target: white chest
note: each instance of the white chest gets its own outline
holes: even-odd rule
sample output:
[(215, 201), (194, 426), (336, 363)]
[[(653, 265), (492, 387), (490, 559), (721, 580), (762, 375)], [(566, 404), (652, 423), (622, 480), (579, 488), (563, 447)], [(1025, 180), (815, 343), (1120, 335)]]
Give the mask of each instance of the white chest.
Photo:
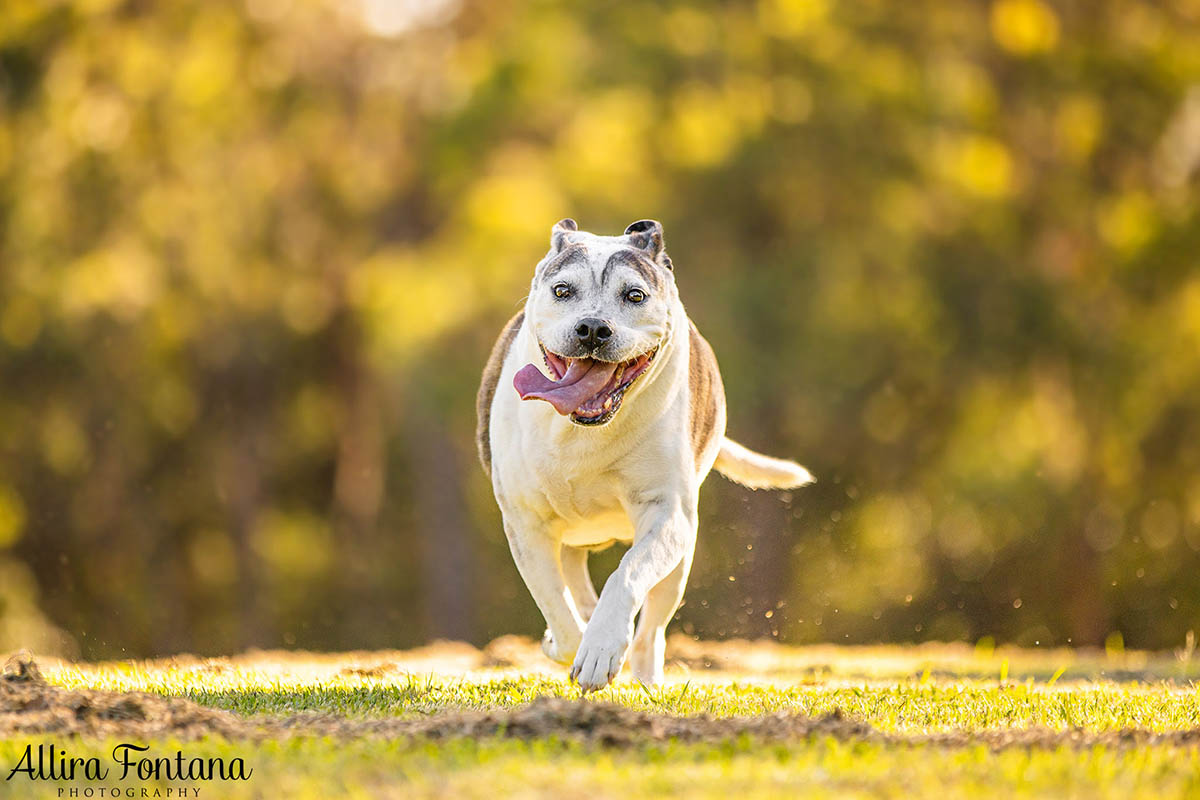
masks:
[(528, 519), (535, 519), (552, 535), (569, 545), (586, 546), (633, 539), (633, 526), (628, 512), (645, 493), (688, 478), (683, 461), (688, 452), (680, 434), (688, 413), (683, 403), (687, 394), (677, 390), (679, 381), (686, 381), (686, 373), (666, 357), (639, 392), (627, 397), (616, 421), (596, 429), (578, 426), (558, 415), (548, 403), (521, 400), (512, 387), (512, 375), (530, 359), (520, 356), (521, 338), (501, 373), (491, 412), (492, 469), (497, 498), (507, 517), (511, 510)]

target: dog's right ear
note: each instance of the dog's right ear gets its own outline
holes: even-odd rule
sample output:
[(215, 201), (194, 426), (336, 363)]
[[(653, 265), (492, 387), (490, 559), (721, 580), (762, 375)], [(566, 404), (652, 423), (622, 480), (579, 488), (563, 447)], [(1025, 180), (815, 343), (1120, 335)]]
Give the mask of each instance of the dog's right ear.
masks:
[(555, 224), (552, 229), (551, 240), (551, 247), (553, 251), (559, 252), (567, 242), (567, 233), (578, 231), (578, 226), (574, 219), (568, 218), (564, 218)]

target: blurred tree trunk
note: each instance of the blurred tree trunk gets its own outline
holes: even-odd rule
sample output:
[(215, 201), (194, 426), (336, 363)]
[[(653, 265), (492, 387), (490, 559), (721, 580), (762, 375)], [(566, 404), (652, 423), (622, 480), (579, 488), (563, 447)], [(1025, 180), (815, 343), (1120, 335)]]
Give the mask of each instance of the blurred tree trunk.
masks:
[(253, 545), (253, 537), (259, 521), (264, 499), (262, 449), (270, 438), (264, 430), (267, 410), (271, 407), (270, 398), (264, 395), (261, 366), (250, 356), (242, 355), (220, 376), (218, 390), (225, 396), (223, 429), (226, 435), (218, 455), (221, 494), (225, 500), (236, 559), (236, 605), (238, 616), (238, 646), (243, 649), (274, 644), (275, 640), (270, 610), (263, 606), (271, 600), (263, 587), (265, 568)]
[(413, 479), (412, 493), (417, 523), (418, 561), (421, 566), (425, 637), (470, 641), (477, 628), (477, 616), (475, 612), (475, 552), (472, 547), (472, 524), (467, 514), (462, 481), (463, 472), (452, 440), (437, 417), (417, 408), (421, 404), (412, 404), (406, 417), (406, 436), (413, 461), (410, 468)]
[[(386, 473), (384, 454), (385, 432), (376, 377), (365, 359), (362, 331), (351, 310), (343, 304), (329, 327), (333, 354), (332, 384), (336, 391), (337, 434), (332, 517), (337, 555), (334, 605), (347, 624), (339, 625), (338, 646), (358, 646), (374, 640), (372, 628), (377, 622), (364, 616), (363, 610), (377, 607), (383, 599), (381, 588), (388, 582), (379, 562), (379, 519)], [(336, 273), (331, 280), (340, 285), (343, 277)]]

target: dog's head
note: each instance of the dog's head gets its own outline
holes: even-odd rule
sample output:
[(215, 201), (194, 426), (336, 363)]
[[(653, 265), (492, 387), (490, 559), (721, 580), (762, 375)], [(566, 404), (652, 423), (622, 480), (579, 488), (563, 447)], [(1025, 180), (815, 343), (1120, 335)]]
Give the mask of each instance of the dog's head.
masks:
[(662, 226), (654, 220), (641, 220), (630, 225), (622, 236), (599, 236), (579, 230), (574, 220), (565, 219), (553, 226), (550, 250), (537, 266), (527, 307), (527, 319), (540, 346), (550, 378), (532, 363), (518, 372), (513, 384), (523, 399), (542, 399), (552, 404), (557, 411), (579, 425), (603, 425), (616, 415), (626, 392), (648, 370), (670, 331), (671, 312), (678, 300), (671, 262), (664, 250)]

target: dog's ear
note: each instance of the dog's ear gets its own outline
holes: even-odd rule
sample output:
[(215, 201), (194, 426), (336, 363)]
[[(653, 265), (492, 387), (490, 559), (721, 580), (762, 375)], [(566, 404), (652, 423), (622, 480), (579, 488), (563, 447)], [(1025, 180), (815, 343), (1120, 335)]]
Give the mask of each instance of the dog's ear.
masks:
[(555, 224), (552, 229), (551, 240), (551, 249), (556, 252), (561, 251), (567, 240), (567, 233), (578, 231), (578, 226), (574, 219), (568, 218), (564, 218)]
[(631, 245), (645, 252), (652, 260), (668, 269), (673, 269), (673, 264), (664, 249), (663, 229), (661, 223), (655, 220), (645, 219), (630, 224), (625, 231), (625, 235), (629, 236)]

